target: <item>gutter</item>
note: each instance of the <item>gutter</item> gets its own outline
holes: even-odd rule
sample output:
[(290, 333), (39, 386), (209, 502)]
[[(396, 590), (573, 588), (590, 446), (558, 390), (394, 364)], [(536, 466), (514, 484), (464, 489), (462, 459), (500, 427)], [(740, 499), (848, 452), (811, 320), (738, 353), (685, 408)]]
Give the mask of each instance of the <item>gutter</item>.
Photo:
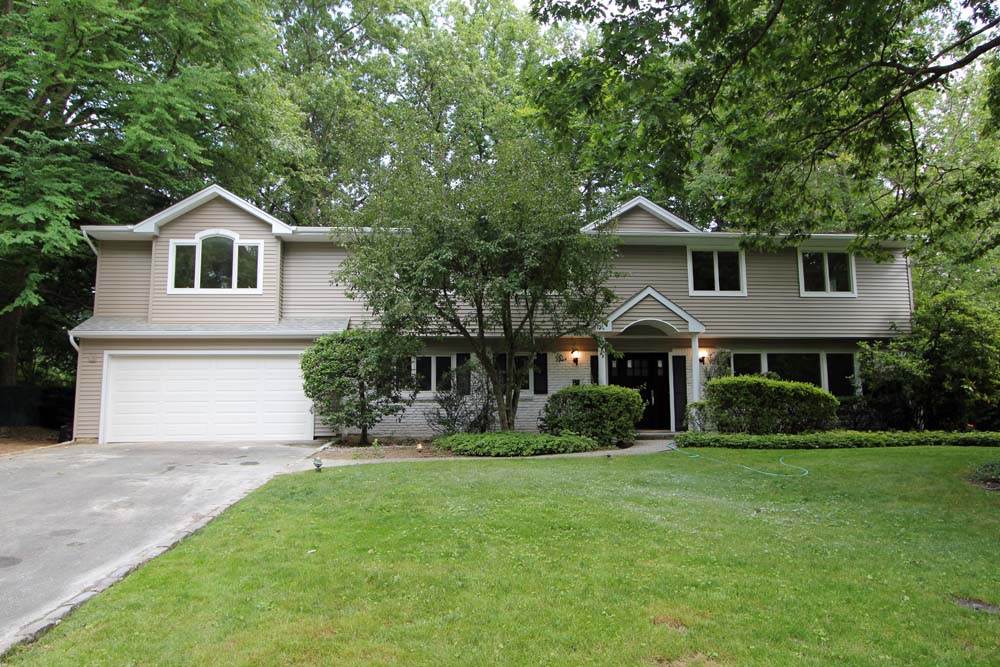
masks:
[(81, 232), (83, 236), (85, 241), (92, 250), (94, 255), (96, 256), (98, 255), (98, 251), (86, 229), (81, 228)]
[(78, 355), (80, 352), (80, 348), (74, 337), (73, 333), (67, 330), (68, 339), (71, 346), (76, 352)]

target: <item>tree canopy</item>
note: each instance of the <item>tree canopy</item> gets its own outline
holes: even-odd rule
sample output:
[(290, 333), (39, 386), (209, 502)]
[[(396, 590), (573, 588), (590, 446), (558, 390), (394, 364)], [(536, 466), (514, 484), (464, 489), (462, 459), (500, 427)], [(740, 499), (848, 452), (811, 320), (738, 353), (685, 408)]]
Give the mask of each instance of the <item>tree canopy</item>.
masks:
[(536, 95), (550, 127), (578, 141), (583, 127), (590, 150), (619, 165), (627, 183), (650, 189), (699, 224), (735, 227), (769, 236), (781, 231), (798, 238), (816, 231), (852, 231), (877, 239), (914, 232), (913, 218), (923, 212), (930, 191), (942, 186), (939, 173), (926, 169), (932, 147), (926, 140), (917, 109), (924, 92), (943, 93), (959, 74), (991, 64), (1000, 45), (1000, 16), (994, 3), (983, 0), (910, 2), (906, 0), (767, 0), (748, 2), (633, 0), (535, 0), (534, 11), (542, 20), (580, 20), (597, 26), (596, 43), (545, 68)]

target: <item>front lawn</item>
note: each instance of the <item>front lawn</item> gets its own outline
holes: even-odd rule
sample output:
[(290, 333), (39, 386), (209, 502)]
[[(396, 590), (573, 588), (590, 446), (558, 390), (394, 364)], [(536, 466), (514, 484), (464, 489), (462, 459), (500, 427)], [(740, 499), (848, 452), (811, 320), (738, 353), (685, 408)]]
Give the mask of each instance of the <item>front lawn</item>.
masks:
[[(1000, 604), (1000, 496), (963, 480), (977, 465), (1000, 458), (1000, 449), (935, 447), (885, 450), (782, 451), (786, 461), (810, 469), (808, 477), (776, 478), (680, 453), (605, 459), (467, 461), (357, 466), (280, 478), (250, 496), (204, 530), (86, 605), (34, 645), (14, 652), (9, 665), (566, 665), (614, 666), (995, 665), (1000, 651), (1000, 616), (958, 607), (954, 595)], [(778, 472), (797, 472), (777, 465), (778, 452), (702, 450), (707, 456)]]

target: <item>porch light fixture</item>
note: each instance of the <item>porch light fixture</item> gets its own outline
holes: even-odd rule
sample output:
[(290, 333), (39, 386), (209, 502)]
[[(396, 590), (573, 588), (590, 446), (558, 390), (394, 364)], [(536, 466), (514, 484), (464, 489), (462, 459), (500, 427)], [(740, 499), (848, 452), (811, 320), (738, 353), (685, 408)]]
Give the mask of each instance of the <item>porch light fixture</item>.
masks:
[(571, 357), (574, 365), (578, 367), (580, 356), (580, 351), (574, 348), (571, 352)]
[(708, 351), (706, 350), (703, 350), (699, 351), (699, 362), (704, 365), (706, 363), (708, 356)]

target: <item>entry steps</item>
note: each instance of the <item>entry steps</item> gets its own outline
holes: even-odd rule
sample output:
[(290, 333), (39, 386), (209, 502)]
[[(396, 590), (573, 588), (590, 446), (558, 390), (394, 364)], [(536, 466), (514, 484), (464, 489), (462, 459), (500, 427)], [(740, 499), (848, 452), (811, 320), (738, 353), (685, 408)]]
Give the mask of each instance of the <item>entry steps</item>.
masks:
[(674, 437), (675, 433), (671, 431), (638, 430), (637, 440), (654, 440), (671, 439)]

